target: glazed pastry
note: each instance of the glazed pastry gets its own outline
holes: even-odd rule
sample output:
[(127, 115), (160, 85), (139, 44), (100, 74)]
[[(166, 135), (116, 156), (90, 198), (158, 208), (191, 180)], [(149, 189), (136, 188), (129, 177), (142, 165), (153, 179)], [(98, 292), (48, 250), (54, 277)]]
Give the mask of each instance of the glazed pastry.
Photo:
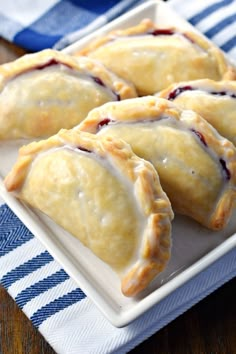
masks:
[(21, 148), (19, 159), (5, 180), (5, 184), (8, 191), (14, 191), (17, 197), (42, 211), (76, 237), (99, 257), (121, 275), (123, 293), (127, 296), (133, 296), (145, 288), (154, 277), (165, 268), (170, 256), (171, 240), (171, 222), (173, 215), (169, 200), (160, 185), (158, 175), (150, 163), (139, 158), (133, 153), (129, 145), (120, 140), (115, 140), (108, 137), (100, 138), (94, 135), (81, 132), (61, 130), (58, 134), (44, 141), (33, 143)]
[(180, 29), (168, 28), (159, 28), (153, 24), (150, 20), (143, 20), (140, 24), (134, 27), (123, 30), (115, 31), (100, 39), (96, 40), (80, 51), (78, 54), (86, 55), (99, 60), (108, 68), (118, 75), (134, 83), (139, 95), (144, 95), (153, 94), (165, 88), (175, 82), (207, 78), (218, 80), (223, 78), (232, 79), (236, 78), (235, 70), (228, 65), (222, 51), (201, 36), (193, 32), (184, 32)]
[(78, 124), (87, 114), (91, 109), (109, 101), (116, 101), (136, 96), (136, 92), (132, 85), (119, 78), (108, 70), (101, 64), (89, 58), (81, 57), (76, 58), (63, 53), (52, 50), (46, 50), (33, 54), (28, 54), (13, 62), (0, 66), (0, 140), (7, 139), (46, 137), (58, 132), (62, 128), (71, 128)]
[(176, 84), (174, 84), (159, 93), (158, 96), (172, 101), (183, 109), (191, 109), (198, 113), (217, 129), (220, 134), (233, 142), (236, 147), (236, 81), (223, 81), (217, 82), (206, 79), (202, 80), (198, 80), (187, 82), (183, 82)]
[(134, 152), (139, 156), (152, 162), (158, 172), (162, 187), (170, 199), (174, 211), (191, 217), (210, 229), (218, 230), (226, 225), (231, 213), (236, 192), (236, 150), (232, 143), (220, 136), (214, 128), (198, 115), (192, 111), (185, 111), (178, 108), (171, 102), (163, 99), (150, 96), (127, 100), (117, 103), (107, 103), (102, 106), (91, 111), (86, 119), (76, 128), (85, 131), (102, 136), (109, 135), (123, 139), (130, 144)]

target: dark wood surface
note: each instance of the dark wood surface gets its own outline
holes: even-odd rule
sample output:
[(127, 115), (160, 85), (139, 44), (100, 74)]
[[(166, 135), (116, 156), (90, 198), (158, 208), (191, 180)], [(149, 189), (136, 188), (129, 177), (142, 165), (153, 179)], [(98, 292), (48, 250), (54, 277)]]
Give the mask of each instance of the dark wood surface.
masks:
[[(218, 290), (199, 303), (155, 334), (130, 352), (133, 354), (145, 353), (150, 354), (214, 354), (236, 354), (236, 279), (233, 279)], [(51, 354), (55, 353), (52, 349), (19, 308), (4, 289), (0, 286), (0, 354)], [(13, 60), (25, 53), (23, 49), (16, 47), (0, 38), (0, 64), (6, 62)]]

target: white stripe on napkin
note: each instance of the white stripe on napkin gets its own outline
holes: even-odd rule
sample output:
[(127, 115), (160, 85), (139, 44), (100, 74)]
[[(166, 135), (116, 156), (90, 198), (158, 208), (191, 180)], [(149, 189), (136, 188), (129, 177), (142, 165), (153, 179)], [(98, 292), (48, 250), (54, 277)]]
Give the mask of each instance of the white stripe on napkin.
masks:
[[(235, 3), (232, 3), (224, 7), (223, 13), (222, 15), (222, 10), (221, 8), (211, 14), (198, 23), (198, 28), (203, 32), (207, 31), (209, 29), (219, 22), (219, 19), (224, 19), (234, 13), (235, 9)], [(188, 14), (188, 18), (191, 18), (190, 14), (189, 16)]]
[(194, 15), (207, 8), (216, 2), (215, 0), (199, 0), (192, 2), (194, 1), (178, 0), (169, 0), (168, 3), (176, 12), (177, 13), (184, 18), (190, 18)]
[(103, 15), (101, 15), (87, 26), (82, 29), (80, 29), (69, 34), (65, 36), (57, 42), (54, 46), (55, 49), (61, 49), (73, 43), (88, 34), (91, 33), (108, 22), (112, 20), (116, 17), (120, 15), (127, 10), (131, 9), (133, 5), (138, 5), (139, 2), (143, 2), (144, 1), (134, 0), (123, 0), (119, 2), (114, 7), (109, 10)]
[[(212, 37), (212, 40), (216, 42), (221, 46), (222, 45), (232, 37), (232, 33), (236, 33), (236, 22), (233, 23), (222, 30), (217, 34)], [(233, 58), (233, 55), (232, 56)]]
[(57, 3), (61, 0), (49, 0), (45, 1), (39, 0), (25, 0), (0, 0), (0, 12), (6, 17), (16, 22), (24, 27), (29, 25), (36, 20), (42, 15), (46, 12)]
[(28, 288), (37, 282), (39, 282), (57, 272), (62, 268), (60, 266), (56, 261), (48, 263), (47, 264), (35, 271), (31, 273), (23, 278), (20, 279), (14, 283), (9, 287), (9, 292), (13, 293), (14, 294), (20, 294), (24, 289)]
[(18, 267), (23, 263), (21, 262), (26, 262), (35, 257), (40, 253), (45, 251), (45, 249), (41, 243), (40, 243), (34, 238), (22, 245), (22, 246), (18, 247), (3, 257), (1, 259), (0, 275), (0, 279), (14, 268)]
[(28, 317), (30, 317), (39, 309), (43, 307), (49, 303), (62, 296), (78, 288), (78, 285), (70, 279), (69, 279), (58, 285), (52, 288), (41, 294), (35, 298), (34, 298), (23, 307), (24, 312), (26, 313)]

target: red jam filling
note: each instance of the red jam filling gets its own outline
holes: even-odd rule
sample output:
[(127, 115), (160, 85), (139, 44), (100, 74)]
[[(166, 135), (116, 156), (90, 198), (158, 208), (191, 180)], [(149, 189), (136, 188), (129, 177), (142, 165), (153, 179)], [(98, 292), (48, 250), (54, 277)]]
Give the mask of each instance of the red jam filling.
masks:
[(99, 122), (97, 126), (97, 130), (98, 130), (102, 129), (100, 128), (107, 125), (112, 122), (113, 122), (115, 121), (108, 118), (105, 118)]
[(81, 146), (77, 146), (77, 150), (78, 149), (84, 152), (91, 153), (92, 151), (85, 148)]
[(184, 37), (189, 41), (192, 43), (194, 43), (193, 39), (188, 36), (190, 35), (183, 33), (174, 31), (173, 29), (164, 28), (162, 29), (156, 29), (150, 32), (147, 33), (150, 34), (154, 36), (162, 35), (166, 35), (168, 36), (176, 34), (182, 35)]
[[(107, 87), (106, 86), (104, 83), (99, 77), (91, 76), (94, 82), (103, 87)], [(120, 101), (120, 95), (115, 92), (111, 90), (112, 92), (116, 97), (117, 101)]]
[(208, 91), (201, 88), (193, 88), (193, 87), (189, 85), (190, 86), (183, 86), (178, 87), (174, 90), (170, 92), (167, 98), (168, 100), (172, 101), (175, 99), (184, 92), (187, 91), (199, 90), (204, 91), (212, 95), (219, 96), (228, 96), (232, 98), (236, 98), (236, 94), (235, 93), (231, 93), (226, 91), (214, 91), (208, 92)]
[(203, 145), (207, 147), (208, 146), (206, 142), (205, 138), (201, 132), (194, 130), (196, 129), (191, 129), (191, 130), (200, 140), (203, 144)]
[(223, 160), (222, 158), (219, 160), (223, 170), (225, 178), (227, 179), (225, 180), (230, 180), (231, 176), (231, 174), (228, 168), (227, 168), (225, 160)]
[(156, 29), (151, 32), (148, 33), (151, 34), (154, 36), (163, 35), (171, 35), (175, 34), (175, 31), (171, 29), (163, 28), (165, 29)]
[(36, 68), (34, 69), (38, 70), (42, 70), (48, 67), (61, 64), (62, 65), (66, 66), (71, 69), (73, 68), (69, 65), (69, 64), (61, 62), (54, 58), (51, 59), (47, 62), (41, 65), (36, 66)]

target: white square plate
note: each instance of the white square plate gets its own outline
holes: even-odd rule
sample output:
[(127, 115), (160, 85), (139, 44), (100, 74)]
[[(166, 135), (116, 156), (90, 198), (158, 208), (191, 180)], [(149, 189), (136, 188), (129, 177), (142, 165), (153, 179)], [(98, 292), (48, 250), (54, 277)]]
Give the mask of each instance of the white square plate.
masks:
[[(233, 216), (227, 228), (220, 232), (213, 232), (203, 228), (198, 224), (185, 217), (176, 216), (173, 225), (173, 246), (171, 260), (167, 268), (139, 297), (132, 299), (124, 297), (120, 290), (120, 282), (116, 274), (78, 241), (43, 214), (26, 206), (6, 192), (3, 185), (3, 179), (16, 160), (18, 149), (24, 142), (5, 142), (0, 144), (0, 194), (13, 211), (40, 241), (65, 270), (78, 284), (81, 288), (94, 302), (111, 323), (118, 327), (126, 325), (138, 317), (191, 278), (203, 270), (220, 257), (236, 246), (236, 220)], [(165, 3), (158, 1), (149, 1), (110, 23), (99, 30), (67, 48), (64, 52), (71, 53), (81, 48), (92, 39), (117, 28), (126, 28), (136, 24), (144, 18), (149, 18), (160, 26), (168, 27), (174, 25), (186, 29), (194, 29), (191, 25), (179, 17)]]

